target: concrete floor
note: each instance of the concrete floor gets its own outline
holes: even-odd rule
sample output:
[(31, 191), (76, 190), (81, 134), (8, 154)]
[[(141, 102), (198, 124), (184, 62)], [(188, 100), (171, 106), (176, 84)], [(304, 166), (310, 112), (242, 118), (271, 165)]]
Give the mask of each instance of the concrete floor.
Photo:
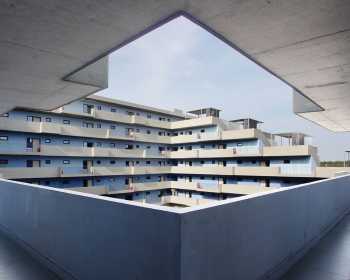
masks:
[(11, 240), (4, 234), (0, 230), (0, 280), (58, 280), (60, 279), (34, 259), (22, 248)]
[[(329, 234), (320, 241), (318, 245), (309, 251), (285, 276), (280, 279), (285, 280), (350, 280), (350, 215), (347, 215)], [(35, 260), (19, 246), (9, 239), (0, 230), (0, 280), (59, 280), (59, 278)]]
[(349, 280), (350, 278), (350, 215), (348, 215), (312, 249), (283, 277), (280, 279), (287, 280)]

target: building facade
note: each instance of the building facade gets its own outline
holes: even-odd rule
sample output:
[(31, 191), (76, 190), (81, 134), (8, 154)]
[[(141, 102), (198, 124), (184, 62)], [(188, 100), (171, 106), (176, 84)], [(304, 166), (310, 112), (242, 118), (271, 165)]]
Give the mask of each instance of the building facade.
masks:
[(184, 113), (180, 111), (169, 111), (122, 101), (96, 96), (91, 96), (50, 112), (19, 109), (0, 116), (0, 174), (3, 178), (23, 181), (58, 188), (64, 188), (156, 204), (180, 206), (189, 206), (289, 186), (333, 176), (339, 169), (318, 167), (317, 149), (309, 143), (309, 137), (300, 133), (269, 134), (259, 129), (260, 122), (250, 119), (227, 121), (220, 119), (220, 111), (214, 108), (205, 108)]

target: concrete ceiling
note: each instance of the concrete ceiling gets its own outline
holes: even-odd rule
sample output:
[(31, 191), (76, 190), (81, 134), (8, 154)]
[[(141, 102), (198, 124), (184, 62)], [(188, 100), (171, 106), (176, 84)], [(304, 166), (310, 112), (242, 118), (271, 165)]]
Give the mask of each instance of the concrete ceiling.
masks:
[[(298, 104), (294, 111), (301, 116), (334, 131), (350, 131), (350, 0), (220, 0), (216, 1), (204, 0), (132, 0), (117, 1), (105, 0), (94, 1), (83, 0), (13, 1), (9, 0), (0, 2), (0, 113), (15, 107), (30, 107), (47, 110), (54, 108), (107, 87), (107, 76), (108, 64), (105, 55), (177, 16), (184, 15), (243, 53), (294, 88), (297, 96)], [(303, 97), (307, 104), (304, 109), (300, 104)]]

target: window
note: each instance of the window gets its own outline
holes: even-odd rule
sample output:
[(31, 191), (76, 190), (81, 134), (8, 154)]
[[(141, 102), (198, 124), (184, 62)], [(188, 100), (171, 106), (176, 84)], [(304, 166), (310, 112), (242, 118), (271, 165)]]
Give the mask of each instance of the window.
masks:
[(135, 115), (140, 116), (140, 113), (138, 112), (135, 113), (137, 114)]
[(116, 144), (114, 143), (110, 143), (110, 146), (111, 148), (115, 148)]
[(98, 105), (97, 108), (97, 110), (102, 110), (102, 106), (100, 105)]
[(200, 161), (200, 164), (204, 164), (205, 163), (202, 159), (202, 161)]
[(290, 160), (288, 159), (287, 159), (282, 162), (285, 164), (290, 164)]
[(63, 140), (63, 144), (70, 144), (70, 140)]
[(117, 162), (115, 160), (111, 160), (110, 163), (111, 164), (115, 164)]
[(43, 142), (47, 143), (51, 143), (51, 139), (45, 139), (45, 141)]
[(93, 113), (92, 112), (93, 107), (94, 109), (94, 105), (88, 104), (83, 104), (83, 112), (89, 114)]
[(206, 178), (204, 176), (200, 176), (200, 179), (203, 180)]
[(129, 149), (129, 150), (133, 149), (133, 145), (131, 144), (126, 144), (126, 145), (125, 149)]
[(145, 148), (150, 149), (151, 149), (151, 146), (148, 146)]
[(243, 146), (243, 144), (241, 143), (237, 143), (237, 146)]
[(139, 133), (140, 131), (139, 127), (138, 129), (137, 127), (135, 131)]
[(69, 125), (70, 124), (70, 120), (63, 120), (63, 124)]
[(50, 185), (50, 181), (46, 181), (45, 180), (44, 185), (49, 186)]
[(63, 160), (63, 164), (70, 164), (70, 160)]
[(146, 161), (146, 164), (149, 165), (151, 164), (151, 161)]
[(192, 131), (188, 131), (188, 134), (191, 135), (192, 135)]
[(145, 133), (150, 134), (151, 134), (151, 131), (150, 130), (146, 130), (148, 131)]
[(116, 126), (115, 125), (111, 125), (110, 128), (111, 130), (115, 130), (116, 128)]
[(201, 129), (200, 132), (203, 133), (205, 132), (205, 129)]
[(111, 112), (115, 113), (117, 111), (116, 108), (112, 107), (111, 110)]
[(61, 182), (63, 183), (61, 184), (66, 185), (70, 183), (70, 181), (69, 180), (65, 180)]
[(33, 116), (27, 116), (27, 121), (34, 122), (41, 122), (41, 117)]
[(212, 164), (215, 164), (217, 162), (214, 160), (212, 160)]
[(45, 160), (45, 164), (49, 165), (50, 163), (51, 165), (51, 160)]
[(147, 181), (148, 180), (152, 178), (150, 176), (146, 176)]
[(254, 160), (253, 159), (252, 164), (256, 164), (256, 160)]
[(52, 118), (50, 117), (46, 117), (45, 120), (47, 122), (52, 122)]
[(101, 128), (103, 126), (99, 123), (97, 124), (96, 125), (97, 128)]
[(238, 164), (242, 164), (242, 160), (238, 160), (237, 162)]
[(94, 124), (91, 122), (83, 122), (83, 127), (88, 128), (94, 128)]
[(205, 147), (204, 143), (203, 145), (202, 143), (200, 146), (201, 149), (204, 149)]
[(161, 136), (162, 134), (162, 132), (158, 132), (158, 135)]
[(152, 115), (151, 114), (147, 114), (147, 118), (150, 119), (152, 118)]
[(102, 163), (100, 162), (102, 161), (98, 160), (95, 162), (99, 165)]
[(8, 160), (6, 159), (0, 159), (0, 165), (7, 165), (8, 164)]
[(9, 117), (9, 113), (3, 113), (5, 114), (0, 114), (0, 117)]
[(101, 142), (97, 142), (96, 145), (96, 147), (102, 147), (102, 143)]
[(0, 141), (8, 141), (8, 136), (0, 136)]
[(138, 149), (140, 148), (140, 145), (138, 145), (134, 146)]

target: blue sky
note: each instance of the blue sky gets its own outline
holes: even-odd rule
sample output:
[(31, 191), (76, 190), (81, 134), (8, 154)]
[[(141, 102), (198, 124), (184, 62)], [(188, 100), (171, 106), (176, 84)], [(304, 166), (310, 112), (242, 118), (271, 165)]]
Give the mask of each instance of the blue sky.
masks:
[(300, 131), (313, 136), (313, 144), (319, 146), (319, 153), (322, 160), (344, 160), (344, 150), (350, 149), (349, 133), (333, 133), (293, 114), (292, 109), (292, 89), (288, 86), (201, 28), (186, 19), (181, 17), (144, 36), (110, 55), (109, 82), (109, 88), (99, 93), (101, 95), (171, 110), (177, 108), (185, 111), (210, 106), (224, 110), (220, 115), (225, 119), (232, 119), (246, 117), (250, 117), (263, 121), (263, 129), (270, 132), (281, 132)]

